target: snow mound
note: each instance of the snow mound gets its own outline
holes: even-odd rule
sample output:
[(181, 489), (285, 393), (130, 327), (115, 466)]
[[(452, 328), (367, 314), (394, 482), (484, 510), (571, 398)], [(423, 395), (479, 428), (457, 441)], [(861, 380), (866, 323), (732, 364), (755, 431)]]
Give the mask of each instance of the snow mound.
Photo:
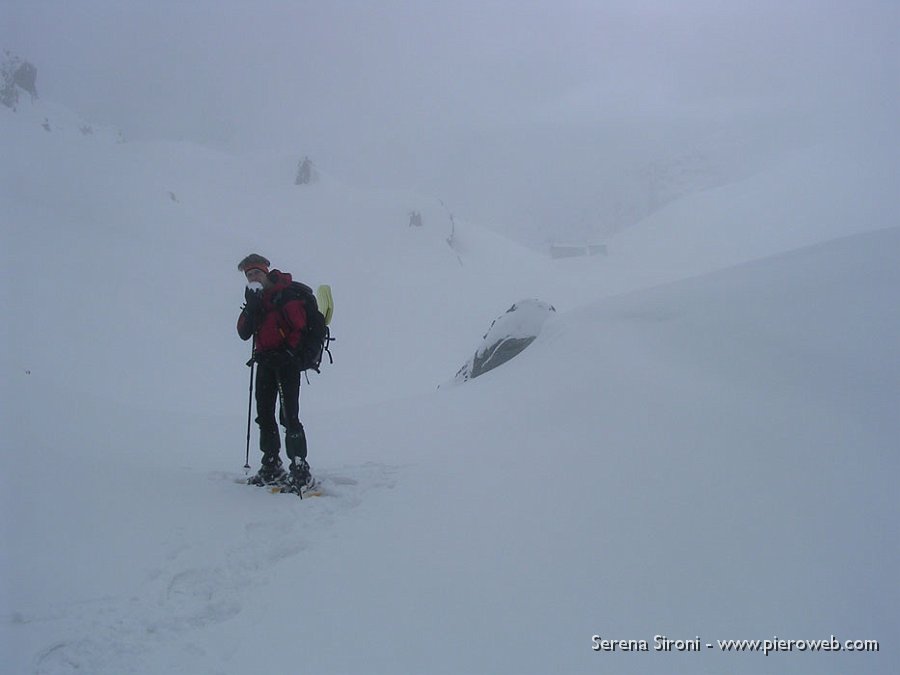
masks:
[(516, 356), (536, 339), (545, 323), (556, 310), (548, 303), (534, 299), (527, 299), (514, 304), (502, 315), (493, 321), (481, 344), (472, 358), (457, 372), (454, 381), (458, 383), (473, 379), (505, 363)]

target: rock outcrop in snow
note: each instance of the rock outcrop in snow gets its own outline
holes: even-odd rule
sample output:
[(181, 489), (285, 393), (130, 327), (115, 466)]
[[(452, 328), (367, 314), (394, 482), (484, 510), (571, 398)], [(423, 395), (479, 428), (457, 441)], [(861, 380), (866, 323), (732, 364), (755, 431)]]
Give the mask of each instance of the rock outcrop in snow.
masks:
[(2, 78), (2, 85), (0, 85), (0, 103), (9, 108), (15, 109), (19, 101), (20, 90), (30, 94), (32, 99), (37, 98), (36, 82), (37, 70), (35, 66), (6, 50), (4, 59), (0, 71), (0, 78)]
[(545, 322), (556, 310), (551, 304), (534, 299), (528, 299), (514, 304), (502, 315), (493, 321), (480, 346), (472, 358), (457, 373), (453, 381), (464, 382), (477, 377), (508, 361), (520, 353), (535, 340)]
[(295, 185), (305, 185), (319, 181), (319, 175), (312, 161), (306, 156), (298, 164), (297, 173), (295, 179)]

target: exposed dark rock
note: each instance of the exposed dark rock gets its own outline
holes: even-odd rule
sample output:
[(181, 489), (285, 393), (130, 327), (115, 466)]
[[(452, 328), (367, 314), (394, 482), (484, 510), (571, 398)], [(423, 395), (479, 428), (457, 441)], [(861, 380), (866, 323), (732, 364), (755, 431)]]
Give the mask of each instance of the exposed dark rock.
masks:
[(0, 70), (1, 79), (0, 84), (0, 102), (7, 107), (15, 109), (19, 101), (20, 91), (28, 93), (33, 99), (37, 97), (36, 83), (37, 75), (37, 70), (34, 65), (7, 51)]
[(295, 180), (295, 185), (306, 185), (317, 181), (319, 177), (316, 168), (308, 156), (299, 162), (297, 173)]
[(530, 345), (538, 336), (545, 322), (556, 310), (552, 305), (535, 299), (529, 299), (516, 303), (502, 315), (493, 321), (480, 346), (472, 358), (457, 372), (454, 381), (463, 382), (481, 375), (512, 359)]

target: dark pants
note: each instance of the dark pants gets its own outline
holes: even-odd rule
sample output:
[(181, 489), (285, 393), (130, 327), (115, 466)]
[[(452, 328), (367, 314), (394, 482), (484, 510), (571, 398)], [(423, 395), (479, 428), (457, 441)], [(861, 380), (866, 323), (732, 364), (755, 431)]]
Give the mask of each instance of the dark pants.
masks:
[(303, 426), (299, 419), (300, 371), (294, 363), (282, 363), (270, 364), (261, 359), (257, 364), (256, 383), (257, 424), (260, 430), (260, 448), (264, 456), (263, 464), (277, 463), (280, 449), (280, 439), (275, 414), (276, 401), (281, 400), (280, 421), (285, 428), (285, 445), (288, 458), (292, 460), (296, 457), (307, 459), (307, 444)]

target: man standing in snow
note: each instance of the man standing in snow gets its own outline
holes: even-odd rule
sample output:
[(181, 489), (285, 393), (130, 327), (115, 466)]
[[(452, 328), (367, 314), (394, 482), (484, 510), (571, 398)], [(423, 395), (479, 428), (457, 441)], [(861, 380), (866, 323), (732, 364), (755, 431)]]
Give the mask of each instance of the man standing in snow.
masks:
[[(307, 457), (307, 443), (304, 428), (299, 418), (300, 368), (295, 355), (302, 339), (302, 332), (307, 323), (306, 311), (303, 302), (286, 290), (291, 286), (291, 274), (269, 269), (270, 262), (259, 254), (250, 254), (239, 263), (238, 268), (247, 277), (246, 302), (238, 319), (237, 330), (242, 340), (254, 339), (253, 360), (257, 363), (256, 384), (257, 423), (260, 431), (261, 468), (248, 482), (255, 485), (286, 485), (297, 492), (312, 483)], [(280, 436), (275, 416), (275, 404), (280, 399), (281, 405), (280, 419), (285, 428), (285, 445), (290, 464), (290, 474), (283, 469), (280, 454)]]

